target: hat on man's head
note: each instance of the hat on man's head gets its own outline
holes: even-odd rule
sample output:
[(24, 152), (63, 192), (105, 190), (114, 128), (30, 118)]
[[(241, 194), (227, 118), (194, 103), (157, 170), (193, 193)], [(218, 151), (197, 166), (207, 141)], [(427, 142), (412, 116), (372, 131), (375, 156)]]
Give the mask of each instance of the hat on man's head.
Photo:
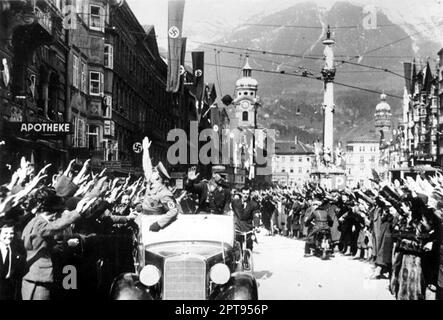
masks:
[(61, 197), (65, 197), (67, 198), (71, 197), (75, 194), (79, 187), (75, 184), (72, 182), (72, 178), (70, 178), (64, 175), (61, 175), (57, 180), (55, 185), (55, 189), (57, 196)]
[(56, 190), (49, 188), (46, 187), (38, 190), (35, 195), (35, 197), (37, 201), (37, 203), (41, 205), (41, 209), (47, 211), (51, 212), (54, 211), (60, 211), (65, 209), (66, 207), (63, 198), (56, 194)]
[(157, 172), (159, 173), (163, 180), (170, 180), (171, 178), (166, 169), (162, 163), (163, 162), (159, 161), (156, 167)]

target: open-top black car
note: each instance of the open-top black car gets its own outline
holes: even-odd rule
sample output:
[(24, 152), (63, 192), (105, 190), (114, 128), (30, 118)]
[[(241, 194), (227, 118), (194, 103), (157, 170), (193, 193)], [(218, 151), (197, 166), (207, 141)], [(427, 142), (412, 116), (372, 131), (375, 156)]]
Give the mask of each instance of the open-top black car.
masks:
[(179, 215), (176, 221), (159, 232), (150, 232), (149, 227), (159, 216), (142, 215), (138, 219), (140, 233), (139, 238), (138, 251), (135, 255), (136, 265), (136, 273), (123, 274), (115, 279), (111, 289), (111, 298), (119, 300), (149, 300), (153, 299), (176, 300), (201, 300), (210, 299), (218, 300), (222, 299), (231, 300), (254, 300), (258, 298), (256, 281), (251, 272), (237, 271), (242, 261), (238, 261), (234, 241), (234, 226), (233, 217), (229, 215)]

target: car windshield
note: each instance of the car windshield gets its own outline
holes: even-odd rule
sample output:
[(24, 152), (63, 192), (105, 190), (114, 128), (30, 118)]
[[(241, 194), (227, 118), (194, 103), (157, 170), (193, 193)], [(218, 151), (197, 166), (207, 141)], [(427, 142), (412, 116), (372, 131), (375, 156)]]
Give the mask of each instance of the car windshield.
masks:
[(144, 245), (150, 245), (160, 243), (175, 241), (208, 241), (224, 243), (228, 244), (232, 246), (234, 241), (234, 223), (233, 216), (227, 215), (209, 215), (198, 214), (194, 215), (179, 215), (175, 221), (165, 228), (157, 232), (149, 232), (150, 225), (158, 220), (160, 216), (152, 215), (141, 215), (138, 220), (142, 234), (142, 240)]

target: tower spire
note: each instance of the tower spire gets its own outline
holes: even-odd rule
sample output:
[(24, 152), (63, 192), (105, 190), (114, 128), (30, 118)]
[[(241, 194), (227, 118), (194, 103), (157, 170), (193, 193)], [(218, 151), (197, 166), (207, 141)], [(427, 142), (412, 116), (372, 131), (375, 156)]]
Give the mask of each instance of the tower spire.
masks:
[(246, 59), (245, 64), (242, 69), (243, 73), (243, 77), (251, 77), (252, 75), (252, 68), (250, 67), (249, 60), (249, 54), (246, 54)]

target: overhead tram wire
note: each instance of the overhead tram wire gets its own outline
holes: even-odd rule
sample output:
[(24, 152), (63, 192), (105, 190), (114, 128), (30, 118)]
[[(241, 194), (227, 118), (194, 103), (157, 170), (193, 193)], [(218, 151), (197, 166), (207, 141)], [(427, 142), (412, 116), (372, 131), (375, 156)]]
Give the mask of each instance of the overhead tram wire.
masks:
[(381, 67), (377, 67), (363, 64), (350, 62), (351, 61), (341, 60), (343, 61), (339, 61), (343, 64), (348, 64), (355, 65), (360, 67), (372, 69), (381, 71), (389, 73), (404, 79), (410, 80), (410, 79), (405, 77), (405, 76), (390, 70), (386, 68)]
[[(254, 52), (250, 54), (276, 55), (282, 55), (290, 57), (301, 58), (311, 58), (314, 60), (321, 60), (324, 58), (321, 56), (305, 56), (301, 54), (277, 53), (257, 49), (253, 49), (243, 47), (237, 47), (211, 43), (202, 42), (190, 40), (189, 41), (200, 44), (208, 49), (213, 49), (213, 47), (226, 48), (230, 48), (234, 50), (238, 50), (238, 52), (224, 50), (220, 49), (220, 51), (226, 53), (239, 54), (248, 51), (252, 52), (254, 50)], [(412, 59), (415, 57), (413, 56), (400, 55), (396, 56), (393, 55), (389, 56), (369, 56), (365, 55), (365, 58), (371, 58), (394, 59)], [(349, 59), (355, 59), (360, 58), (361, 55), (349, 56), (350, 55), (339, 54), (334, 57), (345, 57)]]
[[(245, 23), (239, 26), (252, 26), (263, 27), (267, 27), (284, 28), (282, 27), (291, 28), (312, 29), (319, 29), (323, 30), (324, 28), (321, 26), (315, 26), (297, 25), (275, 24), (271, 24), (251, 23)], [(357, 24), (359, 25), (339, 26), (330, 26), (331, 29), (352, 29), (363, 28), (363, 25)], [(377, 27), (392, 27), (404, 25), (409, 25), (406, 23), (402, 24), (393, 24), (377, 25)], [(429, 24), (429, 22), (423, 22), (421, 23), (416, 24), (419, 25)]]
[[(292, 76), (304, 78), (313, 80), (322, 81), (323, 83), (323, 79), (320, 77), (318, 77), (302, 75), (295, 73), (291, 73), (281, 70), (283, 71), (276, 71), (261, 69), (251, 69), (256, 72), (274, 74)], [(371, 89), (356, 86), (343, 83), (337, 82), (334, 81), (334, 84), (345, 87), (377, 94), (382, 94), (383, 92)], [(238, 70), (240, 68), (236, 66), (223, 65), (219, 65), (220, 68), (234, 69)], [(403, 99), (403, 97), (401, 96), (396, 95), (387, 93), (385, 93), (386, 95), (394, 98)], [(215, 64), (205, 62), (206, 65), (215, 66)], [(189, 63), (191, 62), (187, 61), (185, 62)]]
[[(401, 78), (406, 79), (406, 77), (387, 68), (373, 66), (357, 63), (344, 60), (340, 61), (342, 63), (346, 63), (357, 66), (376, 70), (392, 74)], [(299, 68), (301, 67), (288, 64), (284, 62), (277, 61), (260, 58), (254, 56), (254, 59), (267, 62), (278, 64), (282, 64), (288, 67)], [(224, 53), (237, 55), (241, 53), (229, 51), (219, 50), (219, 52), (223, 52)], [(312, 73), (317, 73), (317, 71), (312, 68), (304, 67), (300, 68), (303, 69), (308, 70)]]
[[(233, 49), (242, 50), (246, 51), (272, 55), (299, 58), (303, 59), (322, 60), (325, 58), (323, 57), (318, 57), (296, 54), (290, 54), (286, 53), (274, 52), (264, 50), (245, 48), (231, 46), (214, 44), (212, 43), (206, 43), (190, 40), (193, 42), (216, 47), (228, 48)], [(377, 67), (373, 66), (365, 65), (359, 63), (351, 62), (349, 61), (362, 56), (360, 55), (358, 56), (354, 56), (347, 60), (340, 60), (341, 63), (335, 66), (339, 66), (346, 63), (352, 64), (358, 66), (374, 69), (380, 70), (389, 73), (393, 74), (400, 77), (405, 78), (405, 77), (386, 68)], [(239, 53), (224, 51), (223, 52), (234, 54), (239, 54)], [(395, 41), (397, 42), (401, 41), (400, 39)], [(373, 51), (375, 50), (370, 50)]]

